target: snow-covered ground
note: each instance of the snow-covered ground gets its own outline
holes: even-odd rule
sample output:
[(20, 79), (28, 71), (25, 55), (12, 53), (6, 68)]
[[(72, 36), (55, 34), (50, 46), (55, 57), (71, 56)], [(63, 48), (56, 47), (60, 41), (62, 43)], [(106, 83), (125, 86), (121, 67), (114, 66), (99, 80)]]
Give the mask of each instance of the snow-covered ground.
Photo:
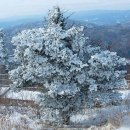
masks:
[(30, 118), (28, 115), (19, 113), (17, 112), (15, 112), (10, 115), (6, 115), (1, 117), (3, 118), (0, 118), (0, 130), (42, 130), (44, 129), (43, 124), (46, 125), (38, 119), (36, 118)]
[[(9, 91), (6, 95), (6, 98), (15, 99), (27, 100), (31, 100), (35, 101), (38, 95), (39, 93), (40, 95), (40, 92), (32, 91), (20, 90), (22, 91), (16, 92)], [(8, 88), (9, 87), (2, 87), (1, 89), (1, 93), (5, 92)]]
[(119, 91), (122, 95), (123, 100), (124, 99), (129, 97), (130, 99), (130, 90), (121, 90)]
[(130, 130), (130, 115), (128, 115), (124, 117), (122, 121), (121, 127), (118, 129), (116, 130)]
[[(89, 124), (85, 126), (90, 126), (90, 124), (95, 125), (99, 124), (97, 123), (102, 123), (107, 119), (113, 116), (114, 116), (114, 114), (119, 112), (125, 113), (129, 113), (130, 111), (130, 109), (128, 110), (127, 106), (115, 106), (117, 107), (104, 108), (101, 110), (93, 110), (85, 111), (82, 113), (80, 113), (71, 117), (71, 121), (75, 123), (87, 124)], [(36, 117), (36, 112), (34, 115), (34, 113), (32, 114), (30, 110), (26, 110), (26, 112), (28, 111), (28, 114), (23, 114), (21, 113), (22, 109), (20, 107), (21, 111), (19, 109), (18, 107), (14, 109), (15, 108), (11, 107), (9, 108), (5, 108), (11, 111), (11, 114), (7, 114), (5, 118), (7, 118), (7, 120), (6, 121), (12, 124), (18, 125), (18, 124), (22, 126), (23, 121), (27, 123), (29, 128), (29, 129), (34, 130), (42, 130), (43, 126), (38, 122), (42, 122)], [(37, 97), (38, 94), (40, 94), (40, 92), (33, 91), (29, 91), (23, 90), (19, 92), (15, 92), (9, 91), (6, 96), (8, 98), (14, 99), (31, 100), (35, 101)], [(120, 128), (116, 129), (119, 130), (130, 130), (130, 118), (126, 118), (126, 116), (124, 116), (123, 120), (122, 118), (122, 123)], [(130, 91), (130, 90), (124, 90), (120, 91), (122, 94), (122, 98), (124, 99), (129, 97)], [(3, 87), (1, 90), (2, 93), (8, 89), (7, 87)], [(2, 110), (2, 105), (0, 108), (1, 112)], [(29, 117), (29, 115), (33, 115), (31, 116), (33, 117)], [(5, 129), (0, 129), (0, 130), (4, 130)], [(4, 106), (3, 109), (4, 110), (5, 110)], [(17, 109), (17, 111), (14, 110)]]
[(127, 127), (123, 126), (118, 129), (116, 130), (130, 130), (130, 127)]
[[(32, 91), (22, 90), (19, 92), (15, 92), (9, 91), (6, 95), (7, 98), (15, 99), (30, 100), (35, 100), (36, 99), (38, 94), (40, 94), (40, 92)], [(119, 91), (122, 95), (123, 100), (124, 99), (129, 97), (130, 99), (130, 90), (121, 90)], [(8, 88), (9, 87), (2, 87), (0, 91), (1, 91), (1, 93), (5, 92)]]

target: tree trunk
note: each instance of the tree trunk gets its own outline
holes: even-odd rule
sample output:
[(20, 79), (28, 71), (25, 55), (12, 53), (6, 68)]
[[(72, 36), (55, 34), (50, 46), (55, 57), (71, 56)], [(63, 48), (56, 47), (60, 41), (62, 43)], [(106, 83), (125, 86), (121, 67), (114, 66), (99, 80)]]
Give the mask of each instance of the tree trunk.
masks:
[(70, 125), (70, 114), (69, 116), (68, 112), (63, 112), (61, 113), (62, 119), (63, 124), (68, 125)]

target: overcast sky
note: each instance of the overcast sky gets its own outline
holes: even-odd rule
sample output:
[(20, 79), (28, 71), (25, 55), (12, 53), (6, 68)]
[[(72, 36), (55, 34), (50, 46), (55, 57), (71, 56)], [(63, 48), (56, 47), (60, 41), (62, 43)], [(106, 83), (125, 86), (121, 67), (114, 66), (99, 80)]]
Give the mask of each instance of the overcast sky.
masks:
[(61, 6), (64, 9), (72, 11), (89, 10), (106, 9), (112, 10), (110, 9), (117, 10), (126, 10), (130, 9), (130, 0), (0, 0), (0, 19), (5, 18), (7, 18), (17, 16), (34, 15), (40, 14), (45, 14), (48, 9), (52, 8), (52, 6), (57, 5)]

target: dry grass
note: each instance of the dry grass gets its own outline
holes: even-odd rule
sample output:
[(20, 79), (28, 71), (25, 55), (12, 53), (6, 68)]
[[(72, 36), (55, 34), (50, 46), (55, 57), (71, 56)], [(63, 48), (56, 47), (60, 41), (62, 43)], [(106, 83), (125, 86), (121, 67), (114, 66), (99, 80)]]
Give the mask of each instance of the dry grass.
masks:
[[(101, 127), (93, 126), (91, 128), (87, 128), (80, 126), (82, 125), (78, 126), (77, 125), (72, 127), (73, 126), (62, 126), (61, 128), (57, 128), (51, 127), (51, 123), (50, 125), (49, 123), (39, 119), (35, 116), (37, 116), (37, 111), (36, 109), (26, 108), (15, 106), (16, 107), (9, 107), (9, 105), (6, 109), (8, 110), (5, 110), (5, 108), (3, 108), (4, 112), (1, 111), (3, 114), (0, 115), (0, 130), (115, 130), (115, 129), (110, 123), (105, 125)], [(19, 116), (15, 115), (15, 113), (21, 113), (21, 115)]]
[(118, 112), (114, 113), (114, 115), (110, 118), (109, 119), (109, 123), (113, 125), (111, 126), (115, 126), (117, 128), (121, 126), (122, 124), (123, 119), (124, 115), (124, 113), (122, 112), (116, 111)]
[(93, 126), (89, 128), (81, 128), (83, 127), (79, 128), (81, 127), (77, 128), (54, 128), (53, 126), (53, 128), (46, 124), (41, 121), (37, 122), (36, 123), (32, 125), (32, 127), (28, 124), (28, 120), (25, 118), (23, 117), (25, 116), (21, 117), (21, 121), (17, 123), (15, 122), (10, 121), (7, 117), (7, 116), (5, 117), (0, 117), (0, 130), (115, 130), (115, 126), (114, 128), (111, 124), (104, 125), (106, 126), (99, 127)]
[(37, 108), (38, 106), (39, 105), (35, 104), (35, 102), (31, 100), (24, 100), (16, 99), (4, 98), (0, 98), (0, 105), (9, 106), (17, 106), (28, 107), (29, 106), (33, 108)]
[(10, 124), (8, 123), (7, 125), (7, 123), (3, 125), (0, 124), (1, 126), (0, 130), (117, 130), (112, 126), (110, 125), (102, 127), (98, 127), (84, 128), (55, 128), (43, 126), (41, 128), (37, 127), (37, 129), (35, 126), (35, 129), (30, 128), (24, 124), (23, 125), (19, 124), (20, 125)]

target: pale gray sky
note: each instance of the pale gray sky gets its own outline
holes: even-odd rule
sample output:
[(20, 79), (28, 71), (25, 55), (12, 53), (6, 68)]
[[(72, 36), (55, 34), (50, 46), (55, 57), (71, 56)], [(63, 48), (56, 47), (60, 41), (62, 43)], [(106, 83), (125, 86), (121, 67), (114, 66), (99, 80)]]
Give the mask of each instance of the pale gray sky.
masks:
[(39, 15), (46, 13), (47, 10), (51, 8), (53, 7), (51, 6), (58, 5), (60, 6), (64, 9), (72, 11), (87, 10), (107, 9), (120, 10), (126, 10), (130, 9), (130, 0), (0, 0), (0, 19), (5, 18), (17, 16), (34, 15), (41, 14)]

